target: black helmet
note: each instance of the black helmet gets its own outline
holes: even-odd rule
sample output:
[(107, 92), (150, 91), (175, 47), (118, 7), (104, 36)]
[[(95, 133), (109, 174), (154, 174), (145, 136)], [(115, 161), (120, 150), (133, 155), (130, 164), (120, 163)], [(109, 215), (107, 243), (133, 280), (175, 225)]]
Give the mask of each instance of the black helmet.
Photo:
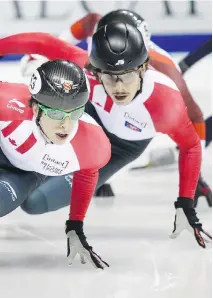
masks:
[(110, 12), (100, 19), (100, 20), (97, 25), (97, 30), (106, 25), (110, 23), (117, 22), (121, 22), (129, 24), (135, 27), (139, 27), (140, 25), (144, 20), (141, 16), (134, 12), (126, 9), (119, 9)]
[(58, 59), (58, 60), (49, 61), (41, 65), (34, 73), (31, 78), (29, 89), (32, 97), (40, 103), (48, 107), (57, 109), (68, 110), (74, 109), (79, 107), (85, 105), (88, 100), (89, 96), (89, 85), (86, 76), (84, 72), (79, 66), (72, 62)]
[(141, 32), (131, 25), (122, 23), (111, 23), (100, 28), (93, 36), (92, 43), (92, 47), (90, 55), (90, 62), (93, 67), (100, 70), (108, 72), (113, 71), (124, 71), (136, 68), (143, 64), (148, 58), (148, 54)]
[(106, 25), (110, 23), (117, 22), (122, 22), (128, 24), (129, 24), (135, 27), (141, 32), (145, 42), (149, 47), (149, 42), (151, 38), (151, 36), (150, 31), (149, 31), (147, 22), (138, 14), (136, 12), (126, 9), (119, 9), (110, 12), (100, 19), (100, 20), (97, 25), (97, 30)]

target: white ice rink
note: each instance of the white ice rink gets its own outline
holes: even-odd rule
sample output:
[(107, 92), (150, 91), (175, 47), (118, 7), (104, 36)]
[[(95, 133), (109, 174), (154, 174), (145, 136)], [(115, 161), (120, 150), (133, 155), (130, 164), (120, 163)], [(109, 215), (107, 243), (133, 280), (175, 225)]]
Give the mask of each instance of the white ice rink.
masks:
[[(7, 298), (19, 297), (24, 298), (70, 298), (202, 298), (208, 298), (212, 297), (211, 288), (211, 249), (205, 250), (199, 247), (189, 232), (185, 232), (175, 240), (168, 239), (172, 231), (175, 211), (173, 205), (178, 193), (178, 180), (177, 165), (155, 169), (145, 170), (132, 174), (127, 169), (117, 174), (112, 181), (116, 196), (115, 200), (93, 200), (85, 221), (85, 233), (88, 237), (89, 243), (94, 246), (94, 251), (110, 264), (110, 268), (103, 271), (96, 270), (89, 264), (81, 265), (78, 258), (70, 268), (66, 261), (66, 239), (64, 231), (64, 224), (68, 214), (68, 208), (53, 213), (40, 216), (28, 216), (19, 209), (7, 216), (0, 219), (0, 298)], [(200, 105), (206, 118), (211, 114), (211, 74), (209, 68), (210, 56), (192, 68), (186, 76), (189, 86), (196, 100)], [(14, 81), (20, 80), (18, 64), (0, 63), (0, 79)], [(211, 233), (211, 212), (206, 203), (201, 197), (197, 210), (199, 216), (204, 227)], [(211, 174), (212, 160), (211, 147), (206, 151), (202, 172), (205, 179), (211, 185)], [(167, 138), (160, 136), (151, 146), (160, 147), (170, 143)]]

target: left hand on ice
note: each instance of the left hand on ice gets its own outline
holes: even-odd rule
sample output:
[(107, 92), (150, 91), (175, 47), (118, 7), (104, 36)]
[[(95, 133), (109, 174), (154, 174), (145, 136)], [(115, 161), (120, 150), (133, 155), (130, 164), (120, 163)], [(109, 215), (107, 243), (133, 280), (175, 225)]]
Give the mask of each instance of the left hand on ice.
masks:
[(179, 236), (181, 232), (185, 229), (188, 229), (194, 236), (197, 242), (201, 247), (206, 248), (207, 244), (210, 244), (212, 240), (212, 236), (210, 234), (203, 230), (202, 225), (199, 221), (199, 220), (196, 214), (193, 203), (194, 203), (192, 199), (186, 198), (178, 198), (178, 199), (175, 203), (176, 212), (174, 224), (174, 229), (170, 238), (174, 239), (175, 238)]
[(110, 266), (104, 261), (94, 252), (92, 247), (87, 243), (86, 238), (83, 231), (83, 223), (82, 221), (72, 220), (67, 220), (66, 223), (67, 245), (67, 258), (70, 266), (78, 253), (80, 255), (81, 263), (85, 264), (87, 259), (95, 268), (103, 269)]

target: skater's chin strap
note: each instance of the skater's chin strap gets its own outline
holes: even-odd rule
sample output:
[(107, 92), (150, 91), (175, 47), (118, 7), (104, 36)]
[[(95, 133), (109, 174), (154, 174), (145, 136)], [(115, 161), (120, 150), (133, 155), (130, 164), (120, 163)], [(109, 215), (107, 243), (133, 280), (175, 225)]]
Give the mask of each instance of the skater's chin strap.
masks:
[(144, 77), (140, 76), (140, 80), (141, 78), (140, 83), (140, 88), (136, 93), (133, 99), (134, 99), (141, 93), (142, 93), (143, 82), (143, 78)]
[(40, 124), (40, 120), (42, 112), (43, 111), (39, 108), (38, 116), (37, 116), (36, 120), (36, 124), (38, 127), (42, 135), (45, 140), (46, 144), (55, 144), (51, 141), (50, 141), (46, 134), (44, 132)]
[(37, 120), (36, 118), (36, 123), (42, 135), (45, 140), (46, 144), (55, 144), (51, 141), (50, 141), (46, 134), (44, 132), (40, 124)]

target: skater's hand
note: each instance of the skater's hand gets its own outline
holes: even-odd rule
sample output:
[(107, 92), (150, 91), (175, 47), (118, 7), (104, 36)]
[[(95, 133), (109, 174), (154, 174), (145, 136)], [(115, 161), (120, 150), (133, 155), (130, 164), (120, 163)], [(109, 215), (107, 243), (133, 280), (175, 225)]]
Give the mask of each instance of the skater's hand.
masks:
[(212, 191), (208, 185), (202, 178), (200, 175), (200, 178), (199, 178), (195, 194), (194, 201), (194, 207), (196, 208), (198, 201), (199, 198), (201, 197), (205, 197), (207, 201), (208, 206), (211, 207), (212, 207)]
[(199, 221), (194, 208), (193, 200), (188, 198), (178, 198), (178, 199), (175, 203), (176, 212), (174, 224), (174, 229), (170, 238), (173, 239), (179, 236), (182, 231), (186, 229), (188, 229), (193, 235), (199, 246), (206, 248), (208, 244), (209, 245), (210, 245), (212, 240), (212, 236), (210, 234), (203, 230), (202, 225)]
[(83, 222), (81, 221), (68, 220), (67, 222), (66, 220), (66, 229), (65, 229), (67, 236), (67, 258), (70, 266), (78, 253), (80, 255), (80, 259), (82, 264), (85, 264), (87, 260), (96, 268), (103, 269), (110, 266), (104, 261), (94, 252), (92, 247), (87, 243), (86, 238), (83, 231)]

